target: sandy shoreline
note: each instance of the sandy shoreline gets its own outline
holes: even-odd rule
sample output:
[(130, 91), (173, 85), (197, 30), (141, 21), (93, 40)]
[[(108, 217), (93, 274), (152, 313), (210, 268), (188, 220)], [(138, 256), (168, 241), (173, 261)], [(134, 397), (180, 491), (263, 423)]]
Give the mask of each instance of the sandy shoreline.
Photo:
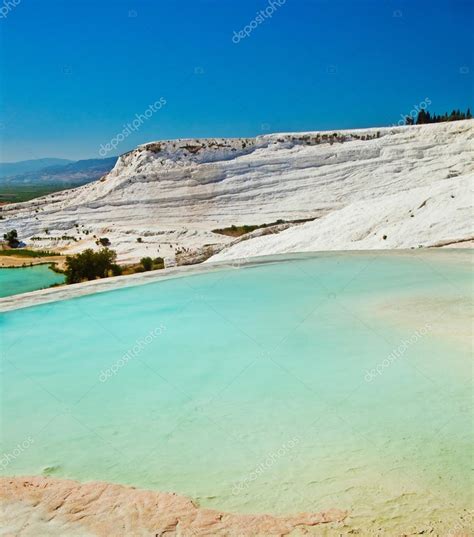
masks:
[(97, 481), (83, 483), (73, 480), (34, 476), (22, 477), (0, 477), (0, 507), (2, 515), (2, 535), (21, 537), (133, 537), (144, 536), (167, 537), (300, 537), (305, 536), (350, 537), (354, 535), (405, 537), (427, 534), (437, 537), (471, 537), (472, 511), (466, 510), (455, 514), (454, 523), (447, 523), (433, 514), (433, 520), (425, 519), (422, 524), (413, 524), (402, 516), (400, 530), (386, 530), (383, 519), (372, 519), (368, 526), (361, 526), (354, 513), (334, 508), (319, 512), (306, 512), (283, 516), (267, 514), (246, 514), (230, 513), (201, 507), (191, 499), (175, 493), (138, 489), (134, 487)]
[(0, 255), (0, 268), (17, 268), (33, 266), (44, 264), (53, 264), (57, 266), (61, 270), (65, 268), (65, 256), (44, 256), (36, 257), (14, 256), (8, 256)]
[(0, 500), (2, 507), (3, 527), (12, 535), (26, 537), (42, 535), (55, 536), (110, 537), (126, 537), (147, 535), (160, 536), (194, 536), (265, 537), (273, 536), (315, 534), (310, 530), (323, 524), (335, 527), (343, 523), (348, 513), (335, 509), (319, 513), (303, 513), (287, 516), (232, 514), (201, 508), (188, 498), (175, 494), (135, 489), (131, 487), (100, 482), (80, 483), (76, 481), (36, 477), (14, 477), (0, 479)]

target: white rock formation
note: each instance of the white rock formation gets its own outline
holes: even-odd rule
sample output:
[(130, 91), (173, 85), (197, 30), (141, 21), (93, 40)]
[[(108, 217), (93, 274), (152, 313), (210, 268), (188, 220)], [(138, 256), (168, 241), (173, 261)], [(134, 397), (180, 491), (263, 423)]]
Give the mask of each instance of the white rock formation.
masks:
[[(145, 255), (165, 257), (169, 265), (174, 261), (176, 249), (197, 249), (208, 244), (227, 245), (213, 260), (295, 251), (347, 249), (403, 248), (454, 243), (472, 238), (472, 179), (474, 175), (474, 119), (432, 125), (341, 131), (266, 135), (251, 139), (178, 140), (145, 144), (120, 157), (111, 173), (94, 183), (27, 202), (3, 206), (0, 233), (15, 228), (28, 246), (59, 251), (75, 252), (94, 245), (97, 238), (108, 237), (121, 262), (136, 260)], [(239, 241), (214, 233), (213, 229), (234, 225), (270, 223), (280, 219), (289, 220), (316, 218), (276, 234)]]

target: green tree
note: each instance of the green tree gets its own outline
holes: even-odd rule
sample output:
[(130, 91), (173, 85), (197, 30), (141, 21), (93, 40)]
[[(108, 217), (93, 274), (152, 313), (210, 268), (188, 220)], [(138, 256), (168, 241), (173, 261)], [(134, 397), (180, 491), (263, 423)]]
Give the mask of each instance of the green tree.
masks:
[(111, 265), (110, 270), (111, 270), (112, 276), (118, 276), (122, 275), (122, 267), (119, 265), (114, 263), (114, 264)]
[(158, 257), (153, 260), (153, 267), (155, 270), (158, 269), (163, 269), (164, 267), (164, 260), (162, 257)]
[(72, 256), (67, 256), (66, 261), (66, 283), (77, 283), (88, 280), (92, 280), (109, 276), (109, 272), (115, 275), (119, 272), (116, 263), (116, 252), (107, 248), (105, 248), (95, 253), (92, 249), (87, 249), (80, 253)]
[(427, 123), (427, 118), (426, 113), (424, 110), (420, 110), (417, 117), (416, 124), (423, 124)]
[(149, 271), (152, 270), (153, 266), (153, 261), (151, 257), (145, 257), (141, 259), (140, 262), (142, 266), (145, 271)]
[(9, 247), (13, 248), (17, 248), (18, 247), (20, 243), (18, 239), (18, 237), (17, 230), (11, 230), (3, 235), (4, 239), (7, 243)]

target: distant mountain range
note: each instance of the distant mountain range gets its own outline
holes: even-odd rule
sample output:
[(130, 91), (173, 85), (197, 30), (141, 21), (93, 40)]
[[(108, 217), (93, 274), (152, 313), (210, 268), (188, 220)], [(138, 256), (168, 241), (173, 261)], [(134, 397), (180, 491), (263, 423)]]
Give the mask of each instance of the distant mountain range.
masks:
[(112, 157), (103, 159), (90, 159), (75, 161), (60, 159), (49, 158), (25, 161), (13, 163), (0, 163), (0, 184), (7, 186), (31, 186), (54, 185), (60, 187), (67, 188), (79, 186), (98, 179), (102, 176), (110, 171), (116, 163), (117, 157)]
[(74, 162), (73, 160), (54, 158), (40, 158), (42, 159), (29, 160), (14, 162), (0, 163), (0, 178), (8, 176), (37, 171), (47, 167), (65, 165)]
[(47, 158), (7, 163), (0, 163), (0, 204), (20, 202), (46, 195), (50, 193), (77, 187), (95, 181), (109, 172), (115, 165), (117, 157), (112, 157), (101, 159), (90, 159), (75, 161), (65, 159)]

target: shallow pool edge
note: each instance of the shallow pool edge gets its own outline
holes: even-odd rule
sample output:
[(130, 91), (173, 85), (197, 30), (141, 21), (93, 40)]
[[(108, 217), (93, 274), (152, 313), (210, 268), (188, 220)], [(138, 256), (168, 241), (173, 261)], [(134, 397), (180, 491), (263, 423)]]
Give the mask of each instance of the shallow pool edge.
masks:
[(467, 248), (457, 249), (430, 249), (417, 250), (410, 249), (384, 250), (342, 250), (303, 252), (294, 252), (275, 255), (259, 256), (250, 258), (182, 266), (178, 266), (142, 273), (105, 278), (76, 284), (59, 286), (0, 298), (0, 313), (79, 297), (124, 288), (137, 286), (180, 277), (227, 270), (236, 270), (274, 263), (312, 258), (319, 256), (371, 256), (376, 257), (383, 256), (408, 257), (412, 256), (435, 255), (450, 257), (459, 256), (465, 261), (468, 256), (472, 256), (474, 249)]

